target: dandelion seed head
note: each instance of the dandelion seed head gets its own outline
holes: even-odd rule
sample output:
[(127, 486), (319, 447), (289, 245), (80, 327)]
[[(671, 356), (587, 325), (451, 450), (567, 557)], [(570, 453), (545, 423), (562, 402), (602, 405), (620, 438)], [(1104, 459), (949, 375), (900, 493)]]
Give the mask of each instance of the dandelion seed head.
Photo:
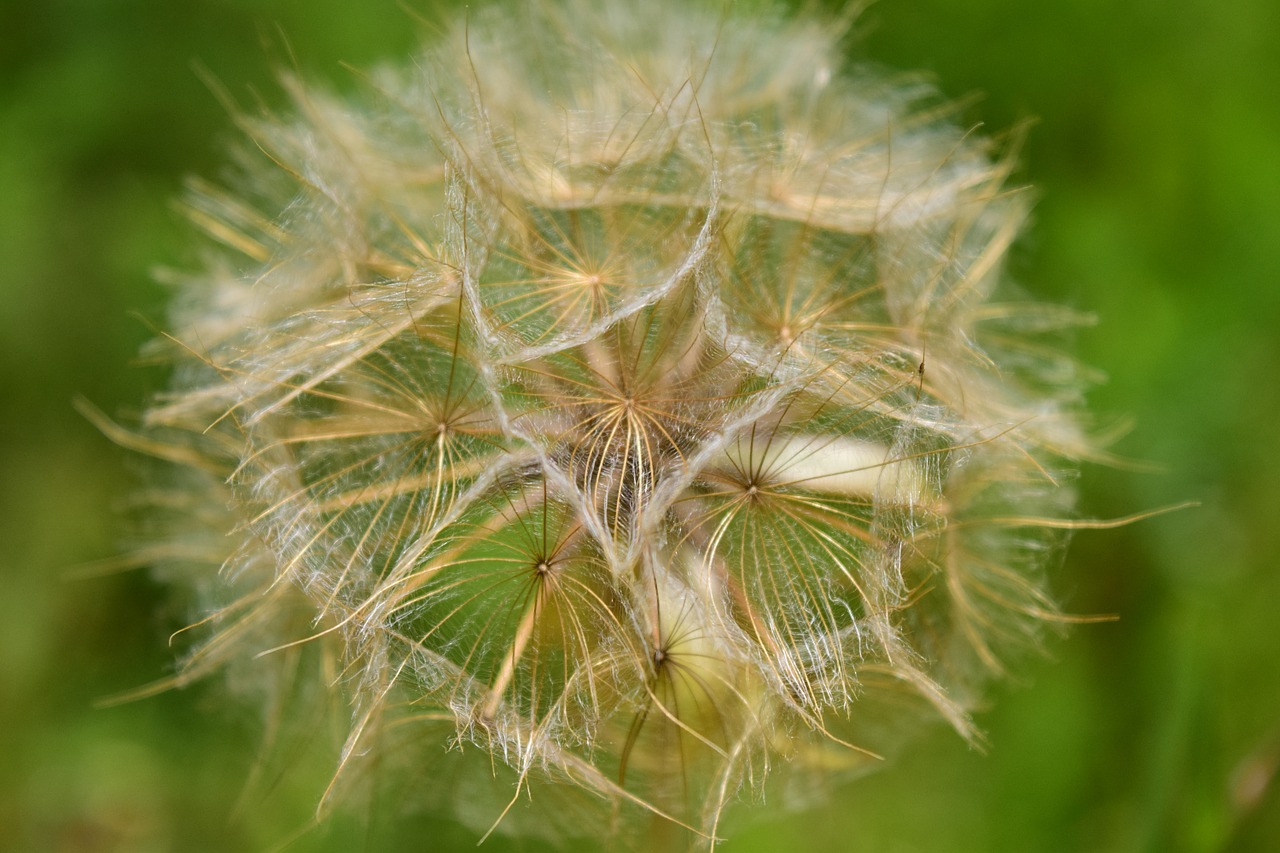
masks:
[[(358, 95), (343, 100), (289, 79), (293, 115), (243, 120), (261, 157), (232, 190), (193, 181), (186, 206), (215, 246), (205, 267), (183, 278), (172, 317), (175, 385), (149, 408), (145, 425), (190, 461), (165, 537), (200, 545), (178, 573), (220, 600), (211, 635), (188, 658), (190, 676), (258, 659), (269, 684), (306, 680), (345, 712), (349, 727), (326, 799), (339, 800), (381, 755), (442, 768), (401, 795), (488, 831), (614, 834), (642, 819), (668, 823), (693, 846), (711, 844), (730, 805), (765, 789), (858, 773), (933, 716), (976, 738), (968, 713), (987, 682), (1034, 645), (1058, 615), (1042, 579), (1072, 507), (1072, 466), (1090, 450), (1079, 408), (1085, 376), (1053, 341), (1077, 317), (1018, 298), (1001, 267), (1026, 215), (1025, 195), (1008, 188), (1009, 158), (949, 120), (926, 89), (845, 69), (838, 29), (819, 19), (660, 0), (645, 4), (539, 1), (475, 13), (410, 62), (373, 72)], [(522, 815), (503, 806), (531, 788), (577, 793), (574, 817)]]

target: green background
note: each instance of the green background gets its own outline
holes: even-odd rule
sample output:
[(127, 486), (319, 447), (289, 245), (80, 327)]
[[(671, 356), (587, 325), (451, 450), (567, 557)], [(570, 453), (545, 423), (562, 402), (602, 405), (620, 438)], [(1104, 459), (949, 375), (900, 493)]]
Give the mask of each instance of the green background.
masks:
[[(991, 745), (983, 756), (944, 730), (927, 731), (891, 768), (843, 788), (833, 806), (814, 813), (765, 817), (723, 848), (897, 851), (1259, 851), (1280, 849), (1280, 451), (1280, 4), (1270, 0), (881, 1), (863, 12), (854, 55), (894, 69), (925, 69), (950, 96), (982, 95), (962, 116), (995, 131), (1035, 118), (1017, 179), (1037, 186), (1035, 223), (1015, 254), (1013, 274), (1029, 292), (1094, 313), (1100, 321), (1078, 335), (1081, 356), (1109, 376), (1090, 396), (1104, 417), (1133, 423), (1114, 449), (1147, 470), (1092, 466), (1083, 473), (1083, 513), (1102, 519), (1194, 500), (1201, 506), (1111, 531), (1078, 534), (1056, 584), (1070, 612), (1119, 614), (1119, 622), (1077, 627), (978, 716)], [(170, 205), (188, 173), (217, 178), (233, 124), (195, 68), (202, 65), (241, 102), (282, 103), (274, 69), (294, 63), (309, 77), (354, 90), (354, 67), (407, 54), (419, 36), (410, 14), (396, 2), (320, 0), (45, 0), (36, 4), (3, 0), (0, 6), (0, 758), (0, 848), (37, 851), (267, 850), (307, 822), (317, 787), (281, 779), (266, 804), (234, 811), (256, 742), (252, 713), (223, 704), (214, 684), (106, 708), (99, 701), (172, 671), (165, 639), (188, 614), (142, 570), (87, 575), (79, 567), (117, 552), (132, 463), (71, 407), (77, 394), (126, 419), (164, 379), (135, 363), (138, 350), (162, 321), (166, 295), (153, 270), (190, 261), (188, 227)], [(471, 850), (473, 833), (424, 821), (370, 828), (345, 820), (301, 838), (288, 850)], [(297, 773), (326, 773), (324, 760), (304, 759)], [(538, 849), (497, 839), (482, 850)]]

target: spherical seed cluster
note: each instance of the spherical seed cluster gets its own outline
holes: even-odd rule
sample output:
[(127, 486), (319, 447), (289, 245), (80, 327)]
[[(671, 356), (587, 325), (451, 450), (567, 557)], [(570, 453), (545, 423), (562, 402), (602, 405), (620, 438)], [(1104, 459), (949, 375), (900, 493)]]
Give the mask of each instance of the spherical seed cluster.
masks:
[[(993, 301), (1025, 206), (983, 141), (943, 121), (920, 88), (842, 72), (838, 29), (826, 21), (688, 8), (675, 0), (632, 4), (563, 0), (478, 14), (406, 68), (373, 75), (360, 99), (337, 100), (293, 83), (297, 117), (245, 122), (267, 161), (248, 166), (235, 194), (196, 183), (187, 199), (193, 218), (225, 248), (182, 285), (173, 335), (180, 364), (173, 390), (148, 410), (147, 425), (187, 472), (163, 495), (185, 553), (222, 565), (224, 595), (215, 633), (188, 661), (191, 675), (271, 649), (268, 691), (293, 691), (306, 654), (317, 662), (307, 677), (341, 695), (353, 710), (337, 782), (371, 754), (412, 754), (409, 764), (439, 766), (431, 797), (452, 801), (463, 819), (525, 829), (497, 800), (477, 802), (443, 754), (447, 745), (513, 772), (507, 798), (535, 784), (579, 789), (613, 827), (629, 813), (654, 815), (695, 840), (714, 836), (724, 805), (776, 775), (835, 774), (866, 762), (926, 707), (971, 736), (967, 712), (983, 682), (1056, 614), (1038, 579), (1072, 499), (1061, 472), (1087, 449), (1075, 419), (1078, 372), (1044, 340), (1071, 315), (1028, 303)], [(213, 573), (188, 559), (186, 569), (204, 586)]]

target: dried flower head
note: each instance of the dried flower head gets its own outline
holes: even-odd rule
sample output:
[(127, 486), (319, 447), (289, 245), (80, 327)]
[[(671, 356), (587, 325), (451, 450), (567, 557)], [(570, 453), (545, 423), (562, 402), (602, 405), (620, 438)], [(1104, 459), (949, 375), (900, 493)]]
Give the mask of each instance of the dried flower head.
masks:
[[(192, 217), (222, 248), (181, 285), (172, 323), (176, 381), (145, 415), (150, 444), (181, 465), (160, 495), (173, 570), (220, 602), (180, 681), (260, 655), (268, 699), (309, 686), (341, 697), (351, 722), (330, 796), (349, 788), (373, 754), (432, 771), (402, 796), (512, 831), (609, 831), (648, 815), (691, 844), (714, 839), (724, 807), (775, 779), (787, 790), (864, 767), (929, 711), (973, 738), (968, 712), (985, 681), (1056, 617), (1040, 579), (1073, 498), (1062, 477), (1088, 448), (1077, 423), (1079, 372), (1047, 340), (1074, 316), (1005, 294), (1001, 264), (1025, 216), (1026, 197), (1005, 187), (1008, 166), (984, 140), (949, 123), (921, 86), (842, 71), (840, 29), (829, 21), (655, 0), (641, 4), (564, 0), (480, 12), (406, 67), (372, 74), (362, 100), (340, 100), (291, 82), (296, 116), (244, 121), (257, 149), (232, 192), (194, 183), (187, 202)], [(579, 811), (516, 816), (503, 807), (531, 786), (585, 794)], [(486, 781), (505, 793), (497, 800), (474, 795)]]

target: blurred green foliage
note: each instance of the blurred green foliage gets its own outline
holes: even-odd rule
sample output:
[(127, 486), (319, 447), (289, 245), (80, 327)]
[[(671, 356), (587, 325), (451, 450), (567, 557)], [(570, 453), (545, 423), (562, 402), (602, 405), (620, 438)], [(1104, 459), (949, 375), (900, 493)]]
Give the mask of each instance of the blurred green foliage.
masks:
[[(1029, 292), (1097, 314), (1097, 325), (1080, 333), (1080, 355), (1109, 376), (1091, 395), (1097, 412), (1134, 422), (1114, 450), (1155, 470), (1091, 466), (1082, 475), (1083, 513), (1102, 519), (1197, 499), (1201, 506), (1115, 530), (1079, 534), (1058, 577), (1060, 593), (1072, 612), (1119, 614), (1119, 622), (1078, 626), (1018, 683), (1003, 686), (980, 722), (990, 737), (986, 756), (938, 730), (886, 770), (849, 786), (823, 813), (763, 818), (726, 850), (802, 849), (900, 851), (1254, 851), (1280, 849), (1280, 523), (1280, 451), (1280, 101), (1280, 5), (1271, 0), (975, 1), (883, 0), (862, 13), (854, 57), (891, 68), (928, 70), (947, 95), (982, 94), (961, 118), (997, 130), (1034, 118), (1017, 179), (1037, 186), (1036, 223), (1015, 256), (1014, 274)], [(109, 444), (71, 405), (77, 395), (125, 417), (164, 382), (162, 373), (134, 364), (139, 349), (163, 323), (165, 295), (153, 269), (190, 263), (188, 227), (170, 207), (188, 173), (217, 178), (233, 123), (196, 69), (202, 67), (241, 102), (283, 103), (274, 69), (295, 65), (308, 77), (354, 90), (357, 68), (408, 54), (421, 28), (395, 0), (349, 4), (334, 0), (48, 0), (39, 4), (3, 0), (0, 16), (0, 614), (0, 848), (45, 851), (266, 850), (307, 825), (318, 789), (281, 778), (266, 807), (236, 808), (258, 736), (249, 713), (221, 703), (216, 684), (105, 707), (101, 701), (173, 671), (165, 640), (189, 616), (145, 572), (82, 568), (120, 551), (119, 513), (131, 488), (129, 454)], [(471, 849), (472, 832), (429, 821), (371, 827), (341, 819), (323, 831), (306, 833), (287, 850)], [(328, 758), (311, 756), (296, 772), (325, 778)], [(487, 849), (538, 849), (496, 838)]]

